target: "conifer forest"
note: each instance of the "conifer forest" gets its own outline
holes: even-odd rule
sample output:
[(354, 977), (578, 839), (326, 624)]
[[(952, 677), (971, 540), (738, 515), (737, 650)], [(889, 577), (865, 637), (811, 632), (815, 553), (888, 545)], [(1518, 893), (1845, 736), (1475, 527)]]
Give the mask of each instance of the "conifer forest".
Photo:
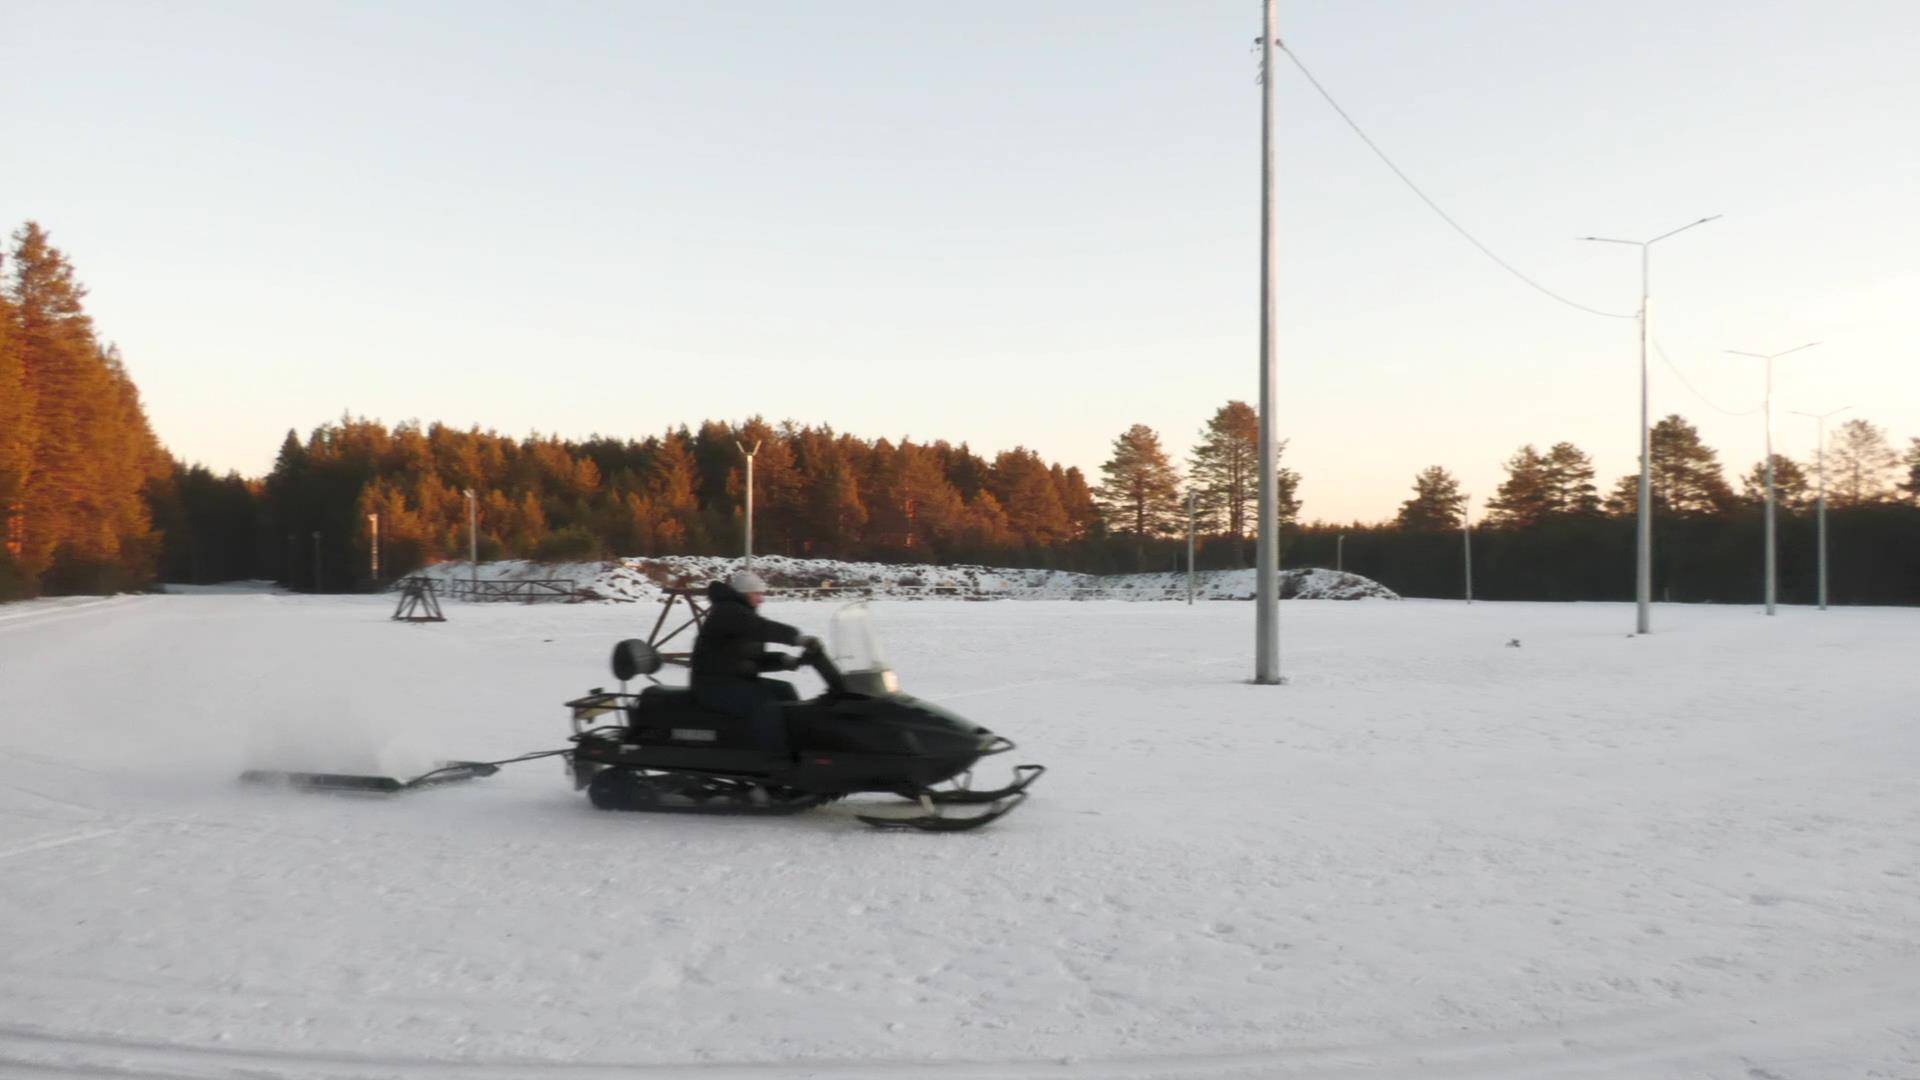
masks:
[[(1020, 447), (987, 453), (943, 440), (855, 436), (819, 422), (698, 419), (659, 433), (613, 432), (583, 439), (344, 416), (305, 433), (289, 430), (267, 476), (221, 475), (171, 456), (149, 424), (125, 361), (90, 321), (76, 270), (36, 222), (11, 234), (0, 287), (0, 598), (136, 590), (164, 581), (277, 580), (295, 589), (333, 592), (373, 588), (372, 531), (378, 528), (382, 582), (432, 562), (467, 557), (469, 496), (479, 557), (572, 561), (629, 556), (738, 552), (746, 472), (740, 446), (755, 446), (755, 535), (757, 552), (896, 562), (962, 563), (1117, 572), (1184, 569), (1190, 493), (1201, 570), (1250, 565), (1257, 514), (1257, 416), (1245, 401), (1228, 401), (1178, 439), (1135, 423), (1118, 432), (1097, 477)], [(1565, 441), (1518, 447), (1495, 496), (1472, 508), (1443, 463), (1410, 474), (1407, 499), (1389, 521), (1337, 524), (1310, 518), (1312, 481), (1281, 465), (1276, 502), (1286, 566), (1344, 567), (1413, 597), (1461, 594), (1463, 513), (1471, 512), (1474, 595), (1488, 599), (1621, 600), (1631, 597), (1637, 477), (1599, 478), (1587, 453)], [(1672, 601), (1752, 602), (1761, 584), (1764, 463), (1724, 462), (1682, 415), (1666, 415), (1651, 432), (1655, 597)], [(1920, 436), (1898, 440), (1866, 418), (1850, 419), (1830, 433), (1825, 464), (1833, 603), (1920, 604)], [(1817, 463), (1775, 455), (1782, 600), (1801, 604), (1814, 598)]]

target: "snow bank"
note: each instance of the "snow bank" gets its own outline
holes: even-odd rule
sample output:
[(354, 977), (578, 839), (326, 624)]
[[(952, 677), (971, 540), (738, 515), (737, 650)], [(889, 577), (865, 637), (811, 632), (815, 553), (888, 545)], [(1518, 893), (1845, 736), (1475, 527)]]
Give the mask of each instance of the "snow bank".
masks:
[[(890, 564), (758, 555), (753, 566), (779, 594), (832, 596), (841, 591), (902, 600), (927, 598), (1068, 600), (1184, 600), (1188, 583), (1184, 573), (1097, 575), (1057, 570), (1001, 568), (965, 565)], [(622, 601), (655, 599), (664, 587), (687, 582), (699, 584), (728, 575), (742, 566), (741, 559), (710, 556), (665, 556), (600, 562), (552, 563), (512, 560), (482, 563), (478, 577), (497, 580), (564, 579), (572, 582), (580, 598)], [(1360, 575), (1315, 568), (1282, 571), (1282, 597), (1289, 599), (1400, 599), (1392, 590)], [(1210, 600), (1252, 599), (1255, 588), (1253, 569), (1202, 572), (1197, 577), (1196, 596)], [(420, 573), (443, 584), (466, 579), (473, 571), (465, 561), (436, 564)]]

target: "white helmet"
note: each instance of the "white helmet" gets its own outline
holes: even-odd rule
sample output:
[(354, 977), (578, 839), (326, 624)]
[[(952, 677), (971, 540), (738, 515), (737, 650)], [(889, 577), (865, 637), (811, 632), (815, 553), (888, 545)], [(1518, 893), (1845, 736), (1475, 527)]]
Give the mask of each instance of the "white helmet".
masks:
[(732, 574), (728, 583), (733, 590), (744, 595), (759, 593), (764, 594), (767, 590), (767, 584), (763, 579), (750, 570), (741, 570)]

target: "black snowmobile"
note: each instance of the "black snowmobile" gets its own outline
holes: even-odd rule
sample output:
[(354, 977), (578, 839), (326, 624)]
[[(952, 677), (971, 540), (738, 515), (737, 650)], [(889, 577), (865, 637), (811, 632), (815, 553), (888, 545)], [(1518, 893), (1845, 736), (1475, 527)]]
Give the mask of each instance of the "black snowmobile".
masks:
[[(1025, 799), (1025, 789), (1046, 770), (1040, 765), (1018, 765), (1009, 785), (991, 791), (971, 788), (971, 769), (982, 758), (1013, 750), (1013, 742), (935, 705), (902, 693), (895, 673), (880, 656), (863, 603), (836, 612), (830, 624), (830, 649), (815, 647), (800, 657), (827, 684), (821, 696), (783, 705), (792, 754), (774, 755), (761, 748), (747, 720), (708, 711), (695, 704), (690, 690), (655, 684), (631, 694), (624, 684), (659, 671), (667, 659), (650, 644), (636, 639), (619, 642), (613, 653), (613, 674), (623, 683), (620, 692), (594, 691), (570, 702), (575, 746), (567, 761), (575, 783), (599, 808), (638, 811), (777, 815), (802, 811), (854, 793), (890, 793), (911, 801), (917, 811), (909, 814), (862, 814), (858, 819), (874, 826), (949, 832), (975, 828), (1002, 817)], [(949, 813), (957, 805), (985, 809)]]
[[(705, 614), (691, 590), (672, 589), (649, 641), (622, 640), (613, 651), (613, 675), (622, 682), (617, 693), (597, 689), (571, 702), (572, 746), (492, 762), (452, 761), (414, 778), (254, 769), (240, 775), (243, 781), (325, 791), (391, 795), (492, 775), (503, 765), (563, 755), (577, 788), (585, 788), (593, 804), (604, 809), (721, 814), (789, 814), (857, 793), (888, 793), (910, 800), (906, 813), (861, 814), (859, 820), (877, 827), (960, 832), (993, 822), (1017, 806), (1045, 766), (1015, 765), (1011, 784), (990, 791), (971, 788), (971, 769), (978, 760), (1015, 749), (1011, 741), (928, 702), (900, 693), (898, 680), (877, 649), (864, 603), (844, 607), (830, 622), (831, 651), (815, 647), (801, 657), (827, 684), (821, 696), (784, 705), (792, 754), (772, 755), (760, 747), (748, 721), (699, 708), (686, 689), (666, 687), (651, 678), (665, 663), (686, 664), (687, 654), (658, 651), (681, 632), (700, 623)], [(662, 636), (668, 612), (683, 598), (691, 611), (689, 622)], [(655, 682), (638, 693), (627, 693), (626, 684), (639, 676)]]

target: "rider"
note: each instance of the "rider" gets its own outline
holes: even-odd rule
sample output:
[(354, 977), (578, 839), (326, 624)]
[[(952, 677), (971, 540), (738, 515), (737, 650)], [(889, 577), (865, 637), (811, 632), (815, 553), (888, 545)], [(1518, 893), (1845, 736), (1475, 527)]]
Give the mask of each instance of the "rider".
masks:
[(727, 582), (714, 581), (708, 586), (709, 608), (697, 636), (691, 656), (691, 686), (695, 701), (704, 708), (749, 720), (762, 747), (779, 756), (790, 752), (782, 704), (799, 700), (794, 687), (787, 681), (761, 678), (763, 672), (798, 668), (801, 657), (767, 653), (766, 643), (777, 643), (815, 652), (821, 642), (791, 626), (761, 617), (756, 610), (765, 599), (766, 583), (749, 569), (734, 573)]

